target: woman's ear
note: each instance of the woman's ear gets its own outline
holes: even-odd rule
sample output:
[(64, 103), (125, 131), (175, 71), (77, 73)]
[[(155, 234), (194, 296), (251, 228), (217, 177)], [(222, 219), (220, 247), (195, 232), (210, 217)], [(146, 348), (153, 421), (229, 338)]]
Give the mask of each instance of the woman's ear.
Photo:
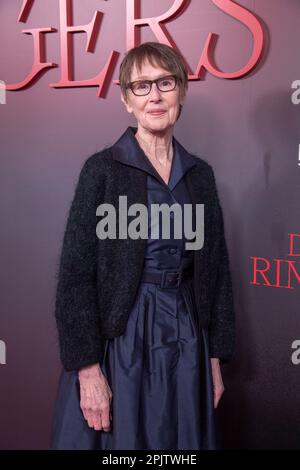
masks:
[(188, 84), (187, 82), (184, 90), (180, 97), (180, 104), (182, 107), (185, 101), (186, 96), (188, 89)]
[(133, 110), (129, 103), (128, 97), (125, 97), (122, 92), (121, 95), (121, 100), (125, 106), (128, 112), (128, 113), (132, 113)]

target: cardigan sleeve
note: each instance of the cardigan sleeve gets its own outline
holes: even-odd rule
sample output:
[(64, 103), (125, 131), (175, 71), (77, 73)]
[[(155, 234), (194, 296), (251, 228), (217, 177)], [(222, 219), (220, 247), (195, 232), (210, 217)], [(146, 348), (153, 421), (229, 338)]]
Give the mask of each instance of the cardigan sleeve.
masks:
[(210, 167), (212, 181), (213, 195), (213, 234), (211, 258), (216, 264), (212, 267), (215, 272), (215, 282), (212, 289), (212, 305), (211, 318), (209, 330), (210, 344), (210, 357), (214, 357), (219, 358), (221, 364), (229, 362), (233, 357), (235, 346), (235, 316), (229, 258), (225, 235), (223, 214), (218, 195), (213, 169)]
[(95, 154), (87, 159), (81, 170), (68, 216), (64, 234), (59, 267), (55, 306), (55, 315), (58, 332), (61, 362), (67, 371), (75, 370), (87, 365), (99, 362), (102, 344), (98, 320), (99, 316), (97, 310), (97, 289), (96, 284), (97, 262), (96, 250), (97, 246), (96, 225), (96, 208), (100, 203), (101, 193), (100, 189), (103, 189), (103, 175), (99, 170), (99, 155)]

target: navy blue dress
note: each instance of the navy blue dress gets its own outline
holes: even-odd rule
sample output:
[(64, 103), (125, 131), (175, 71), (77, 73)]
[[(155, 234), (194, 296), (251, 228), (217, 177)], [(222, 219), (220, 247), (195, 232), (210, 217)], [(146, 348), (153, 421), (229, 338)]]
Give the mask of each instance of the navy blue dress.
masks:
[[(120, 450), (129, 449), (158, 450), (190, 450), (219, 448), (219, 438), (213, 403), (213, 389), (209, 351), (208, 330), (201, 329), (198, 336), (194, 316), (196, 311), (192, 279), (185, 279), (178, 287), (164, 288), (150, 282), (141, 282), (123, 335), (106, 340), (104, 356), (100, 366), (107, 379), (113, 394), (111, 405), (112, 420), (110, 432), (96, 431), (90, 428), (84, 418), (79, 405), (80, 391), (77, 371), (62, 371), (55, 405), (51, 449), (85, 449)], [(150, 203), (184, 204), (192, 202), (183, 176), (195, 163), (192, 157), (183, 156), (177, 141), (173, 138), (174, 155), (168, 184), (165, 183), (139, 146), (134, 136), (137, 128), (129, 127), (119, 140), (117, 144), (131, 149), (130, 159), (123, 162), (147, 172), (147, 187), (149, 215), (149, 232), (143, 270), (155, 272), (185, 268), (193, 263), (193, 251), (185, 249), (185, 238), (179, 239), (172, 238), (173, 232), (171, 223), (171, 237), (155, 239), (150, 239)]]

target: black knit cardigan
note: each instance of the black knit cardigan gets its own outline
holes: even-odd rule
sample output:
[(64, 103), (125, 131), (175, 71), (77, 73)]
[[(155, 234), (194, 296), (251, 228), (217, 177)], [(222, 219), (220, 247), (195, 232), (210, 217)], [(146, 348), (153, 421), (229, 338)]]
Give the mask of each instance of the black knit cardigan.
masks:
[[(58, 332), (61, 362), (66, 370), (76, 370), (84, 366), (101, 361), (106, 339), (121, 335), (125, 330), (129, 314), (137, 292), (141, 276), (146, 245), (146, 239), (110, 239), (100, 240), (96, 234), (96, 226), (100, 219), (96, 215), (96, 209), (99, 204), (106, 202), (118, 207), (119, 195), (126, 195), (128, 205), (135, 203), (147, 204), (146, 173), (137, 168), (125, 165), (114, 159), (114, 147), (112, 146), (94, 154), (86, 160), (82, 168), (68, 215), (57, 274), (57, 286), (55, 306), (55, 315)], [(186, 173), (185, 177), (193, 203), (203, 203), (205, 220), (204, 243), (202, 249), (194, 251), (194, 287), (197, 309), (196, 316), (198, 328), (204, 327), (209, 329), (210, 357), (219, 357), (222, 364), (232, 359), (235, 343), (235, 319), (229, 263), (224, 231), (223, 217), (212, 167), (204, 160), (193, 155), (197, 164)]]

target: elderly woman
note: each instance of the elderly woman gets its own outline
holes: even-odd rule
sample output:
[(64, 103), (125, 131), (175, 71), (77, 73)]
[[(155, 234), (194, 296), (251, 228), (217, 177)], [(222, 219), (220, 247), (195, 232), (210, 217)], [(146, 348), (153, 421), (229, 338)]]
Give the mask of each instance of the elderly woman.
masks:
[[(224, 233), (223, 219), (212, 168), (206, 161), (189, 153), (172, 135), (185, 100), (188, 82), (185, 60), (174, 49), (160, 43), (148, 42), (130, 50), (125, 56), (120, 67), (121, 99), (129, 113), (133, 113), (138, 127), (129, 127), (114, 144), (88, 158), (82, 168), (67, 222), (60, 261), (55, 311), (59, 337), (61, 359), (63, 366), (55, 406), (51, 449), (217, 449), (219, 444), (215, 410), (224, 390), (220, 366), (232, 358), (234, 346), (234, 312), (228, 256)], [(157, 205), (171, 208), (155, 221), (151, 209)], [(200, 235), (197, 221), (204, 207), (204, 234)], [(136, 216), (143, 206), (147, 209), (147, 220)], [(169, 223), (170, 231), (164, 232)], [(156, 235), (151, 237), (154, 226)], [(202, 243), (195, 243), (203, 236)]]

